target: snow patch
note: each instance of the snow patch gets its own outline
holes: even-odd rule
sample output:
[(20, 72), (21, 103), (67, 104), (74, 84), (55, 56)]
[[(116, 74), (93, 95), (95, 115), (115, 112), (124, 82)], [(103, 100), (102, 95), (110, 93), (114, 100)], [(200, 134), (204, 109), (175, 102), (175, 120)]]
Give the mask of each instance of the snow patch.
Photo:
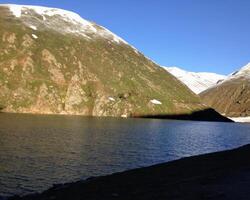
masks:
[[(87, 39), (94, 39), (98, 37), (104, 38), (112, 42), (119, 44), (123, 44), (130, 45), (126, 41), (121, 38), (107, 29), (101, 26), (99, 26), (82, 18), (81, 16), (74, 12), (56, 8), (51, 8), (39, 6), (22, 5), (8, 4), (0, 4), (2, 6), (8, 7), (11, 12), (17, 17), (21, 17), (22, 13), (27, 14), (34, 12), (39, 15), (40, 15), (46, 26), (46, 27), (57, 31), (61, 33), (68, 33), (73, 34), (84, 37)], [(31, 22), (26, 19), (22, 21), (29, 27)], [(67, 22), (66, 25), (60, 25), (60, 20)], [(134, 49), (135, 53), (140, 54), (135, 47), (131, 46)], [(55, 20), (58, 21), (58, 25), (55, 25)], [(57, 17), (55, 18), (48, 19), (51, 17)], [(38, 23), (42, 23), (39, 20)], [(28, 12), (31, 10), (33, 12)]]
[(250, 63), (248, 63), (248, 64), (244, 66), (239, 70), (229, 75), (231, 76), (227, 77), (229, 78), (224, 81), (227, 81), (232, 79), (241, 78), (250, 79)]
[[(218, 84), (218, 85), (223, 84), (226, 82), (231, 81), (233, 81), (237, 79), (242, 79), (250, 81), (250, 63), (248, 63), (248, 64), (242, 67), (241, 69), (230, 74), (229, 76), (219, 83)], [(212, 87), (218, 86), (216, 85)]]
[(13, 14), (17, 17), (21, 17), (22, 11), (26, 11), (24, 12), (27, 13), (27, 10), (31, 10), (42, 16), (44, 22), (47, 19), (46, 16), (52, 17), (53, 16), (58, 16), (62, 18), (62, 19), (75, 25), (77, 27), (73, 28), (74, 27), (67, 28), (63, 31), (79, 34), (84, 33), (81, 35), (85, 36), (84, 34), (86, 31), (92, 33), (90, 32), (95, 33), (100, 37), (104, 37), (118, 44), (122, 42), (122, 43), (129, 44), (121, 38), (114, 34), (110, 31), (107, 29), (103, 27), (102, 26), (100, 31), (95, 28), (95, 24), (88, 21), (84, 19), (79, 15), (71, 11), (67, 11), (62, 9), (55, 8), (51, 8), (39, 6), (20, 5), (8, 4), (4, 4), (1, 6), (5, 6), (8, 7)]
[(250, 63), (247, 64), (240, 69), (240, 72), (250, 72)]
[(246, 117), (231, 117), (230, 119), (234, 121), (235, 122), (249, 123), (250, 123), (250, 116)]
[(111, 101), (115, 101), (116, 100), (112, 97), (107, 98)]
[(157, 105), (161, 105), (162, 104), (159, 100), (153, 99), (154, 100), (150, 100), (150, 102)]
[(103, 26), (99, 26), (104, 30), (98, 31), (98, 32), (100, 36), (105, 37), (110, 37), (108, 38), (115, 42), (119, 44), (121, 42), (126, 43), (124, 44), (128, 44), (126, 41), (121, 38), (110, 31), (104, 27)]
[(34, 30), (37, 30), (37, 27), (33, 25), (30, 25), (29, 27)]
[(9, 8), (9, 9), (15, 17), (20, 18), (22, 14), (22, 7), (18, 5), (6, 4), (7, 5), (3, 5), (5, 6)]
[(32, 36), (34, 39), (38, 39), (38, 36), (34, 34), (32, 34)]

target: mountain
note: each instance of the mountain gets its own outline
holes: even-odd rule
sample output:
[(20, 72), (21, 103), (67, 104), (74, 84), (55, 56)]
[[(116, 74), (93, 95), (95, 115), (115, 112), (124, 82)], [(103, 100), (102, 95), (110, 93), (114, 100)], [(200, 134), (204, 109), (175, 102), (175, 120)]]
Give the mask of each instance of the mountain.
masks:
[(170, 73), (173, 75), (190, 88), (194, 93), (198, 94), (207, 89), (215, 85), (226, 78), (226, 76), (217, 74), (215, 73), (199, 72), (201, 73), (193, 72), (189, 72), (181, 69), (177, 67), (162, 67), (165, 69)]
[(250, 116), (250, 63), (230, 75), (223, 81), (217, 85), (201, 93), (200, 95), (203, 101), (207, 104), (211, 106), (221, 113), (225, 114), (226, 116), (235, 117), (245, 117)]
[(184, 85), (179, 81), (122, 39), (103, 27), (83, 19), (76, 13), (59, 9), (34, 6), (8, 5), (0, 5), (0, 107), (3, 112), (34, 113), (47, 114), (72, 114), (94, 116), (120, 116), (125, 117), (129, 116), (162, 115), (184, 113), (188, 114), (197, 111), (206, 109), (198, 96), (194, 94)]

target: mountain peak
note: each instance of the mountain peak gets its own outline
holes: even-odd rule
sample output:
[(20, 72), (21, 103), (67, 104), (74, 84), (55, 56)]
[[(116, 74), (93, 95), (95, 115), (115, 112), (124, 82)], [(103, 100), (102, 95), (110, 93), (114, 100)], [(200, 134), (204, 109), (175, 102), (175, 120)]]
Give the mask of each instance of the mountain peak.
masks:
[(243, 79), (241, 78), (246, 79), (250, 79), (250, 63), (247, 64), (241, 68), (239, 68), (241, 69), (233, 73), (226, 79), (225, 80), (224, 82), (229, 81), (233, 79), (239, 79), (239, 78)]
[(214, 108), (221, 113), (225, 114), (226, 116), (235, 117), (245, 117), (250, 116), (250, 103), (249, 99), (250, 95), (250, 62), (244, 66), (239, 70), (231, 74), (223, 81), (218, 84), (214, 87), (210, 88), (202, 93), (200, 95), (203, 101), (208, 105)]
[(8, 8), (12, 15), (19, 19), (26, 25), (32, 28), (39, 29), (37, 28), (45, 29), (43, 28), (51, 29), (60, 33), (65, 34), (72, 34), (83, 37), (86, 39), (91, 39), (99, 37), (107, 39), (112, 42), (124, 44), (128, 44), (127, 42), (107, 29), (94, 23), (84, 19), (79, 15), (73, 12), (57, 8), (52, 8), (40, 6), (21, 5), (11, 4), (0, 4), (0, 7), (4, 7)]
[[(37, 14), (47, 16), (59, 15), (63, 17), (65, 17), (72, 20), (72, 22), (78, 22), (84, 25), (92, 25), (86, 20), (85, 20), (79, 15), (71, 11), (69, 11), (57, 8), (53, 8), (41, 6), (22, 5), (12, 4), (0, 4), (0, 6), (7, 7), (8, 7), (14, 16), (19, 18), (28, 14), (28, 10), (32, 10), (36, 12)], [(42, 18), (45, 20), (46, 20), (46, 18)]]
[(250, 73), (250, 62), (244, 66), (239, 70), (242, 72), (244, 72), (242, 71)]
[(226, 76), (213, 73), (203, 72), (189, 72), (184, 70), (177, 67), (164, 67), (165, 69), (181, 81), (191, 89), (194, 93), (198, 94), (210, 87), (215, 85), (218, 81), (223, 80), (227, 77)]
[(34, 113), (47, 114), (72, 114), (92, 116), (142, 116), (187, 113), (198, 110), (206, 109), (198, 97), (194, 94), (178, 80), (140, 53), (117, 36), (99, 25), (83, 19), (77, 14), (59, 9), (33, 6), (4, 5), (0, 7), (0, 55), (1, 59), (0, 66), (0, 107), (6, 112)]

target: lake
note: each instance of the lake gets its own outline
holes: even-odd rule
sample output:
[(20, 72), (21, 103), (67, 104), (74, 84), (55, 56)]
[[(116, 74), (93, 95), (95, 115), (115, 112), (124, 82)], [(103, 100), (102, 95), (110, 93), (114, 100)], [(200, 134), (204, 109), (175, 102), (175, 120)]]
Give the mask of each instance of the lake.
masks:
[(42, 191), (50, 187), (54, 184), (74, 181), (92, 176), (104, 175), (129, 169), (147, 166), (189, 156), (229, 149), (250, 143), (250, 124), (211, 122), (179, 121), (171, 120), (147, 119), (92, 118), (75, 116), (30, 115), (22, 114), (0, 114), (0, 196), (8, 196), (16, 194), (25, 194)]

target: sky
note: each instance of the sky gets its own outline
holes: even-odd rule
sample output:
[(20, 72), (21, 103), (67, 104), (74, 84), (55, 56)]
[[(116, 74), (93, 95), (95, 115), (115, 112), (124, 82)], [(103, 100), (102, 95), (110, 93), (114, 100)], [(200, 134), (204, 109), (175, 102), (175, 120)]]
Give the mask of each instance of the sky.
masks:
[(250, 61), (250, 0), (145, 0), (59, 0), (17, 0), (1, 1), (0, 3), (7, 3), (31, 5), (38, 5), (61, 8), (79, 13), (85, 19), (95, 22), (107, 28), (124, 39), (148, 57), (160, 65), (165, 66), (177, 66), (189, 71), (201, 72), (199, 71), (213, 72), (226, 75), (238, 69)]

